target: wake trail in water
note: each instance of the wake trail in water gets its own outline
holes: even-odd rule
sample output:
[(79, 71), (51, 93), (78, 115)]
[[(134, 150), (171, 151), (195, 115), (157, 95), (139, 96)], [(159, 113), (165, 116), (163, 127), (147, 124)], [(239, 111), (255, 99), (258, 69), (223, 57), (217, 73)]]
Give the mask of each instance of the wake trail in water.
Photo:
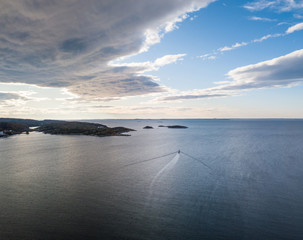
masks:
[(182, 154), (186, 155), (187, 157), (191, 158), (196, 161), (202, 164), (209, 169), (212, 170), (212, 168), (208, 165), (202, 161), (186, 153), (185, 154), (182, 150)]
[(174, 168), (174, 167), (178, 161), (180, 156), (181, 155), (177, 153), (175, 157), (170, 161), (160, 170), (159, 171), (153, 178), (149, 186), (149, 193), (147, 202), (147, 206), (149, 206), (151, 205), (152, 197), (154, 190), (154, 186), (164, 174)]
[(153, 181), (151, 183), (149, 188), (151, 191), (154, 185), (164, 172), (167, 171), (171, 170), (176, 164), (178, 162), (180, 155), (181, 154), (176, 154), (176, 156), (170, 161), (156, 174), (152, 180)]
[(160, 156), (144, 160), (137, 162), (130, 163), (126, 165), (122, 166), (124, 167), (127, 167), (143, 163), (147, 162), (161, 158), (171, 155), (176, 153), (177, 152), (174, 152), (170, 153)]

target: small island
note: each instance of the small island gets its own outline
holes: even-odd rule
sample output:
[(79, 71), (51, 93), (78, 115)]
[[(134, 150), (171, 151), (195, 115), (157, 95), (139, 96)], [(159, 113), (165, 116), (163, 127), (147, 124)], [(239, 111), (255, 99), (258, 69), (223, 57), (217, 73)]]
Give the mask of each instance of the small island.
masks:
[(153, 129), (153, 127), (151, 126), (147, 126), (143, 127), (143, 129)]
[(46, 134), (76, 135), (86, 135), (103, 137), (108, 136), (130, 136), (125, 133), (135, 130), (129, 128), (121, 127), (115, 127), (111, 128), (101, 124), (96, 123), (80, 122), (70, 121), (48, 120), (39, 121), (35, 120), (25, 119), (0, 119), (0, 136), (5, 137), (26, 132), (27, 133), (34, 131), (42, 132)]
[(178, 128), (180, 129), (189, 128), (187, 126), (177, 125), (163, 126), (165, 125), (160, 125), (157, 127), (165, 127), (169, 128), (178, 129)]
[(167, 126), (167, 128), (172, 128), (177, 129), (177, 128), (181, 129), (188, 128), (187, 126), (177, 125), (173, 125), (171, 126)]
[(108, 136), (130, 136), (125, 134), (124, 133), (132, 131), (136, 131), (135, 130), (123, 127), (117, 127), (111, 128), (104, 125), (95, 123), (79, 122), (61, 122), (59, 123), (51, 123), (45, 124), (37, 128), (37, 131), (42, 132), (46, 134), (51, 134), (74, 135), (80, 135), (101, 136), (99, 137)]

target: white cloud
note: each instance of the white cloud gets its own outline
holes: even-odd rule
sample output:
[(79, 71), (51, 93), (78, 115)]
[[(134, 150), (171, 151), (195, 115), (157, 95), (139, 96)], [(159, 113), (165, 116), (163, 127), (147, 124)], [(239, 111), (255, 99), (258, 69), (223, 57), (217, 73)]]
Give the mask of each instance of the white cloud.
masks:
[(211, 88), (198, 90), (183, 92), (179, 94), (174, 94), (158, 99), (161, 101), (171, 101), (178, 100), (204, 98), (212, 98), (238, 95), (244, 91), (256, 89), (290, 87), (299, 84), (303, 82), (303, 49), (292, 52), (292, 53), (266, 61), (250, 65), (237, 68), (232, 70), (227, 73), (227, 77), (232, 80), (228, 82), (223, 81), (221, 85)]
[(249, 44), (248, 42), (244, 42), (238, 43), (238, 42), (236, 43), (231, 46), (226, 46), (218, 49), (218, 51), (222, 52), (227, 51), (229, 51), (240, 47), (245, 46)]
[(276, 0), (257, 0), (244, 5), (244, 6), (247, 10), (254, 11), (260, 11), (266, 9), (270, 9), (275, 10), (279, 12), (286, 12), (294, 10), (303, 8), (303, 1), (301, 0)]
[(11, 92), (0, 92), (0, 108), (5, 108), (16, 107), (24, 105), (29, 99), (25, 96), (21, 96), (24, 94), (20, 94)]
[(287, 22), (281, 22), (276, 25), (278, 26), (285, 25), (289, 25), (289, 23)]
[(121, 63), (116, 63), (114, 62), (110, 64), (115, 70), (113, 71), (119, 71), (124, 72), (129, 70), (130, 68), (130, 72), (140, 72), (140, 73), (149, 71), (158, 70), (159, 68), (160, 67), (183, 60), (183, 57), (187, 55), (185, 54), (177, 54), (173, 55), (166, 55), (157, 59), (153, 62), (148, 61), (146, 62), (141, 62)]
[(216, 56), (209, 56), (208, 59), (211, 60), (215, 60), (216, 58)]
[(177, 24), (178, 23), (179, 23), (186, 19), (187, 17), (188, 19), (188, 14), (183, 14), (183, 15), (176, 18), (172, 21), (167, 22), (165, 28), (165, 32), (169, 32), (175, 30), (177, 27), (178, 29)]
[(119, 95), (128, 96), (164, 91), (165, 89), (148, 76), (138, 76), (137, 68), (126, 69), (118, 69), (109, 65), (111, 61), (147, 50), (150, 46), (159, 42), (166, 32), (171, 31), (176, 28), (176, 24), (182, 22), (189, 13), (203, 8), (215, 0), (194, 0), (182, 1), (168, 0), (164, 1), (160, 0), (136, 0), (131, 2), (123, 0), (90, 0), (86, 1), (76, 0), (60, 0), (47, 1), (33, 0), (23, 1), (13, 0), (0, 2), (0, 57), (5, 60), (0, 63), (0, 82), (26, 83), (46, 87), (64, 87), (77, 94), (82, 96), (94, 98), (115, 97)]
[(227, 77), (234, 80), (229, 84), (221, 86), (221, 89), (249, 89), (253, 88), (276, 87), (285, 87), (290, 86), (294, 84), (300, 83), (303, 79), (303, 70), (302, 66), (303, 62), (303, 48), (286, 55), (266, 61), (255, 64), (242, 67), (234, 69), (227, 73)]
[(185, 54), (178, 54), (176, 55), (167, 55), (157, 59), (156, 60), (154, 63), (154, 66), (159, 67), (164, 66), (168, 64), (174, 63), (178, 61), (183, 60), (183, 57), (187, 55)]
[[(292, 33), (296, 31), (303, 30), (303, 23), (299, 23), (291, 27), (289, 27), (285, 33), (281, 33), (271, 34), (266, 35), (259, 38), (254, 39), (248, 42), (246, 42), (236, 43), (231, 46), (225, 46), (218, 49), (213, 54), (213, 56), (217, 55), (220, 52), (230, 51), (238, 48), (241, 47), (254, 43), (262, 42), (268, 39), (273, 38), (282, 37), (288, 34)], [(205, 58), (211, 54), (204, 54), (206, 55), (203, 55), (200, 57), (205, 59)]]
[(303, 30), (303, 22), (301, 23), (299, 23), (295, 25), (288, 28), (286, 32), (287, 34), (294, 33), (292, 32)]
[(191, 92), (184, 92), (180, 94), (176, 95), (174, 95), (158, 98), (157, 100), (162, 102), (175, 101), (186, 100), (201, 99), (205, 99), (214, 98), (231, 96), (231, 94), (227, 94), (213, 93), (205, 93), (202, 91), (193, 91)]
[(278, 33), (276, 34), (270, 34), (263, 36), (263, 37), (252, 40), (252, 42), (255, 42), (253, 43), (257, 42), (261, 42), (270, 38), (274, 38), (283, 36), (283, 34)]
[(0, 92), (0, 101), (12, 100), (21, 99), (23, 98), (19, 95), (15, 93)]
[(199, 16), (195, 15), (191, 17), (190, 16), (190, 21), (192, 21)]
[(275, 2), (274, 1), (261, 0), (253, 2), (252, 2), (245, 5), (244, 8), (245, 8), (251, 11), (258, 11), (262, 10), (266, 8), (273, 7), (271, 6), (275, 5)]
[(275, 19), (266, 18), (262, 17), (253, 16), (249, 18), (250, 20), (257, 21), (269, 22), (278, 21)]
[(204, 59), (202, 60), (212, 60), (216, 59), (218, 54), (222, 54), (224, 52), (234, 50), (241, 47), (251, 44), (261, 42), (270, 38), (273, 38), (285, 36), (285, 34), (278, 33), (276, 34), (270, 34), (263, 36), (260, 38), (254, 39), (248, 42), (246, 42), (236, 43), (231, 46), (224, 46), (212, 52), (214, 53), (205, 54), (197, 57)]
[(149, 47), (155, 44), (160, 43), (161, 39), (164, 35), (165, 34), (158, 31), (160, 30), (156, 29), (147, 29), (145, 32), (145, 40), (142, 47), (141, 46), (140, 52), (143, 52), (148, 51)]
[(200, 58), (203, 60), (215, 60), (217, 57), (216, 58), (217, 52), (215, 52), (211, 54), (205, 54), (197, 57)]

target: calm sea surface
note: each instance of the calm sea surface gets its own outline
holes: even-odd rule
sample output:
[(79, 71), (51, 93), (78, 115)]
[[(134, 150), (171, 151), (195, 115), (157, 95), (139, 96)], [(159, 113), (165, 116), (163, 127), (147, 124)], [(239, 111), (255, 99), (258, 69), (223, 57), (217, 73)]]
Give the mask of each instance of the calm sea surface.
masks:
[[(280, 240), (303, 239), (303, 120), (107, 120), (99, 122), (109, 126), (123, 126), (137, 129), (128, 137), (56, 136), (33, 133), (16, 136), (0, 140), (0, 239), (57, 239), (177, 239), (251, 239)], [(175, 124), (186, 125), (189, 129), (179, 129), (157, 128), (161, 125)], [(142, 130), (145, 125), (154, 126), (151, 130)], [(161, 158), (143, 161), (170, 153), (174, 153)], [(209, 166), (211, 170), (202, 164), (201, 161)], [(181, 154), (175, 153), (180, 149)]]

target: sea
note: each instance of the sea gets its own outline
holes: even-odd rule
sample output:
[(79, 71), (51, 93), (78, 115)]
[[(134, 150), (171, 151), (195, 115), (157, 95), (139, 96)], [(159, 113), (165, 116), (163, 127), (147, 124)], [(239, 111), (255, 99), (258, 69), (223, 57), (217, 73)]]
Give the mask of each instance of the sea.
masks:
[[(111, 127), (122, 126), (136, 129), (127, 136), (100, 137), (67, 135), (52, 135), (35, 132), (0, 139), (0, 239), (45, 240), (110, 239), (147, 240), (151, 239), (160, 240), (222, 239), (267, 240), (298, 240), (303, 238), (303, 120), (287, 119), (215, 119), (156, 120), (136, 119), (134, 120), (91, 120)], [(185, 125), (188, 129), (170, 129), (158, 125)], [(142, 129), (151, 125), (154, 129)]]

